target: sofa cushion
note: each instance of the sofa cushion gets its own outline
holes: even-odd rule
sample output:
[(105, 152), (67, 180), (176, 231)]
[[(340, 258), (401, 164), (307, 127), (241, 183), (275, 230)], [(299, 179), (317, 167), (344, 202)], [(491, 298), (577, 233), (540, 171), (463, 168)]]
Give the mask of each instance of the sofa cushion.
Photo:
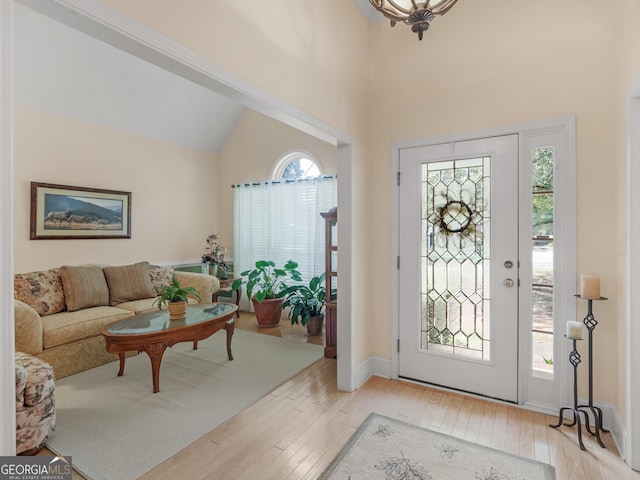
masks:
[(117, 308), (122, 308), (133, 312), (137, 315), (140, 313), (145, 313), (149, 312), (158, 311), (158, 304), (153, 304), (159, 297), (154, 297), (152, 298), (143, 298), (139, 300), (133, 300), (129, 302), (119, 303)]
[(103, 267), (103, 271), (109, 288), (110, 302), (112, 306), (125, 302), (142, 299), (155, 297), (156, 293), (149, 274), (149, 262), (140, 262), (132, 265), (116, 266)]
[[(126, 309), (136, 313), (135, 314), (145, 313), (151, 311), (158, 310), (158, 305), (153, 303), (159, 298), (155, 297), (153, 298), (143, 299), (122, 303), (117, 305), (118, 308)], [(198, 303), (197, 299), (190, 297), (187, 298), (188, 304), (196, 304)], [(162, 309), (166, 309), (165, 305)]]
[(125, 309), (134, 312), (135, 314), (144, 313), (151, 311), (158, 310), (157, 304), (154, 305), (155, 300), (159, 297), (150, 298), (130, 301), (116, 305), (118, 308)]
[(170, 286), (174, 273), (174, 267), (166, 267), (153, 265), (149, 265), (149, 272), (152, 283), (155, 289), (157, 295), (161, 295), (163, 293), (162, 286)]
[(109, 289), (102, 270), (99, 266), (61, 266), (60, 270), (65, 296), (66, 305), (69, 312), (75, 311), (90, 307), (109, 305)]
[(59, 269), (56, 268), (48, 270), (40, 271), (14, 275), (14, 297), (32, 307), (42, 316), (53, 314), (57, 313), (65, 309), (65, 301), (62, 282)]
[(87, 338), (99, 335), (100, 329), (109, 324), (134, 315), (131, 311), (115, 307), (107, 306), (101, 306), (97, 307), (93, 307), (73, 312), (61, 312), (55, 315), (48, 316), (42, 318), (43, 328), (43, 345), (45, 350), (56, 346), (75, 342)]

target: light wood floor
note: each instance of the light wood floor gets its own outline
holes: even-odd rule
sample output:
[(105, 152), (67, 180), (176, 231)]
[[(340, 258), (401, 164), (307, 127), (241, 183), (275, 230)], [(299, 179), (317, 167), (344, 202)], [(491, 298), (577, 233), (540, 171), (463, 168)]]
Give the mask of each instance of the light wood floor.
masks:
[[(583, 436), (587, 450), (582, 452), (577, 445), (575, 428), (563, 427), (557, 430), (548, 427), (548, 423), (555, 423), (555, 418), (507, 405), (401, 381), (372, 377), (358, 391), (347, 393), (336, 390), (336, 360), (322, 359), (274, 391), (167, 460), (143, 476), (143, 480), (205, 479), (212, 480), (272, 480), (316, 479), (369, 413), (376, 412), (497, 449), (555, 465), (557, 480), (640, 480), (640, 474), (631, 470), (620, 458), (609, 434), (603, 435), (607, 449), (602, 448), (587, 434)], [(260, 330), (251, 315), (243, 312), (238, 324), (239, 328), (305, 341), (322, 342), (322, 337), (308, 338), (300, 326), (290, 327), (284, 319), (280, 327)], [(148, 448), (153, 448), (152, 443), (163, 439), (151, 439)], [(142, 445), (140, 452), (131, 453), (145, 455)]]

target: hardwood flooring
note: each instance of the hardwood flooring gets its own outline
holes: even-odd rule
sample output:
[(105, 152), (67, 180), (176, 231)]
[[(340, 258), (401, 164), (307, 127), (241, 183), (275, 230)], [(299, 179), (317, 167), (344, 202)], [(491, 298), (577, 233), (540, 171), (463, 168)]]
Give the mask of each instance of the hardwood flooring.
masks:
[[(358, 391), (347, 393), (336, 390), (336, 360), (322, 359), (271, 393), (244, 410), (141, 477), (142, 480), (172, 480), (176, 479), (239, 480), (312, 480), (319, 476), (369, 413), (375, 412), (517, 455), (555, 465), (557, 480), (640, 480), (640, 473), (632, 471), (621, 459), (609, 434), (603, 435), (607, 449), (602, 448), (587, 434), (583, 435), (587, 451), (580, 451), (576, 441), (576, 429), (567, 427), (553, 429), (547, 426), (556, 418), (508, 405), (401, 381), (372, 376)], [(307, 337), (301, 326), (290, 327), (284, 318), (279, 328), (259, 329), (251, 315), (243, 312), (238, 323), (238, 328), (305, 341), (322, 342), (322, 337)], [(134, 454), (145, 455), (143, 448)], [(162, 439), (150, 439), (150, 449), (153, 442)]]

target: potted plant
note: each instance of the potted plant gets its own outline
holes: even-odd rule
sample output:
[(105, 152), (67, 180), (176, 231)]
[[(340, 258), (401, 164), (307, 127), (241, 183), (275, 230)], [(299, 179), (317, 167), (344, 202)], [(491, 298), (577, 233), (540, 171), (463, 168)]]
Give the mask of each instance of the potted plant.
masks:
[(282, 307), (290, 307), (289, 314), (292, 325), (300, 323), (307, 328), (308, 334), (314, 336), (320, 335), (322, 331), (324, 316), (323, 312), (326, 295), (326, 289), (324, 285), (325, 273), (323, 273), (319, 276), (314, 277), (310, 280), (309, 285), (294, 285), (286, 288), (282, 291), (285, 300)]
[(227, 249), (218, 244), (218, 238), (217, 234), (210, 234), (205, 240), (201, 262), (201, 272), (214, 275), (224, 279), (228, 278), (226, 273), (227, 265), (224, 259), (224, 253)]
[(153, 305), (157, 304), (160, 311), (164, 305), (166, 305), (170, 315), (170, 319), (176, 319), (185, 318), (186, 314), (186, 308), (188, 300), (188, 295), (197, 298), (200, 302), (201, 298), (199, 291), (194, 287), (190, 286), (182, 287), (174, 275), (170, 285), (161, 285), (162, 292), (158, 298), (153, 303)]
[(284, 301), (282, 290), (286, 287), (284, 280), (288, 278), (297, 281), (303, 280), (297, 270), (298, 264), (290, 259), (282, 268), (277, 268), (275, 262), (268, 260), (260, 260), (255, 263), (255, 268), (240, 273), (242, 278), (233, 281), (232, 290), (237, 290), (241, 285), (246, 283), (247, 296), (253, 301), (258, 326), (275, 326), (279, 324), (282, 313), (282, 305)]

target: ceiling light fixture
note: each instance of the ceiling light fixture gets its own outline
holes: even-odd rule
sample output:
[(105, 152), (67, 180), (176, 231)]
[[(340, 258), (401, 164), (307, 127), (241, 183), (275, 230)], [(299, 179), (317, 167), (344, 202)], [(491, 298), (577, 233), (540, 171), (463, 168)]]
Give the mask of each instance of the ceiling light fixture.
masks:
[(422, 40), (424, 31), (428, 30), (430, 23), (436, 15), (443, 15), (451, 9), (458, 0), (427, 0), (423, 2), (418, 2), (414, 0), (369, 0), (372, 5), (381, 13), (391, 21), (391, 26), (395, 26), (396, 22), (402, 22), (411, 26), (412, 31), (418, 34), (419, 39)]

